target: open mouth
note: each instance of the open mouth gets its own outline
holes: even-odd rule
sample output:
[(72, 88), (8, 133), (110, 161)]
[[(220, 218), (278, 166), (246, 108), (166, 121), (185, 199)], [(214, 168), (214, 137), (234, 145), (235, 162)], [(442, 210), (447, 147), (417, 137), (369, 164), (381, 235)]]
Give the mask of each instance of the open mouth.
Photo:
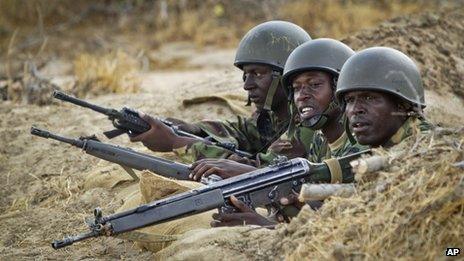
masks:
[(259, 103), (260, 99), (260, 97), (256, 95), (249, 95), (249, 98), (251, 102), (255, 103)]
[(364, 122), (353, 122), (351, 125), (353, 132), (358, 133), (364, 132), (368, 129), (370, 125), (368, 123)]
[(313, 116), (315, 114), (316, 110), (315, 111), (314, 107), (308, 105), (308, 106), (303, 107), (299, 109), (300, 115), (301, 118), (306, 119)]

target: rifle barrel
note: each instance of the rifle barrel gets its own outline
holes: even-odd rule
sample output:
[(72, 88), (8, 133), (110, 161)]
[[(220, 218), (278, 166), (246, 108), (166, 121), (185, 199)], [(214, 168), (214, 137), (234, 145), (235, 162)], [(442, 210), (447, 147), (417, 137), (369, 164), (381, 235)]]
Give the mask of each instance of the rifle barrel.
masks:
[(31, 128), (31, 134), (37, 136), (45, 138), (49, 138), (60, 141), (66, 143), (70, 144), (77, 147), (83, 148), (84, 144), (84, 141), (76, 139), (69, 138), (61, 136), (51, 133), (48, 131), (34, 127), (33, 125)]
[(92, 104), (83, 100), (73, 97), (62, 92), (57, 90), (56, 89), (53, 93), (53, 97), (59, 99), (63, 101), (69, 102), (79, 106), (85, 107), (104, 114), (109, 116), (110, 112), (114, 110), (106, 108), (93, 104)]

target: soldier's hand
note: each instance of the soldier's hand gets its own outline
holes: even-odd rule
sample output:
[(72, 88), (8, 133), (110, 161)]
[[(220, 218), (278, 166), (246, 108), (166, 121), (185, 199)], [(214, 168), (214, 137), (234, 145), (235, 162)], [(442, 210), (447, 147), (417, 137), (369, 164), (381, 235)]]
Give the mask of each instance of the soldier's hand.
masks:
[[(291, 211), (295, 211), (299, 212), (299, 210), (303, 207), (305, 203), (300, 202), (298, 199), (298, 194), (295, 192), (291, 192), (293, 193), (285, 197), (280, 198), (279, 202), (283, 207), (284, 208), (288, 208), (287, 211), (291, 210), (291, 206), (297, 208)], [(275, 217), (278, 221), (282, 223), (286, 221), (286, 219), (283, 215), (285, 214), (280, 212), (278, 213), (277, 213)]]
[(181, 137), (174, 133), (172, 129), (160, 121), (152, 117), (141, 112), (139, 112), (139, 116), (149, 124), (151, 128), (147, 131), (143, 133), (136, 136), (130, 137), (130, 142), (136, 142), (140, 141), (148, 148), (153, 151), (160, 151), (162, 152), (171, 151), (175, 148), (178, 148), (196, 141), (186, 137)]
[(226, 158), (230, 160), (231, 160), (244, 164), (249, 165), (256, 166), (256, 161), (245, 157), (242, 157), (238, 155), (233, 153)]
[(300, 209), (304, 206), (305, 203), (303, 203), (298, 200), (298, 196), (300, 196), (295, 192), (291, 192), (293, 193), (285, 197), (280, 198), (280, 204), (284, 206), (287, 206), (292, 205)]
[(193, 163), (190, 168), (191, 168), (191, 172), (189, 177), (193, 180), (198, 181), (203, 177), (207, 177), (213, 174), (217, 175), (224, 179), (239, 175), (245, 173), (252, 171), (257, 169), (255, 167), (240, 163), (232, 160), (224, 159), (203, 159)]
[(239, 212), (235, 213), (216, 213), (212, 215), (214, 220), (209, 224), (213, 227), (232, 226), (250, 225), (269, 226), (277, 224), (273, 222), (260, 215), (244, 203), (239, 200), (235, 197), (231, 196), (230, 200), (233, 206), (237, 208)]

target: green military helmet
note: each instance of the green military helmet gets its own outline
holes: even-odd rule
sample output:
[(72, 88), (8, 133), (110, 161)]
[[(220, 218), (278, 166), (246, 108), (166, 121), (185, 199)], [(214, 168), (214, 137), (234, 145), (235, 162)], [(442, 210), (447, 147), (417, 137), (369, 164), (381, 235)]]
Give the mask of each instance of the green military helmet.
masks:
[(346, 60), (356, 53), (353, 50), (342, 42), (333, 39), (325, 38), (319, 38), (305, 43), (297, 47), (290, 55), (284, 67), (283, 82), (285, 87), (291, 86), (290, 79), (296, 74), (304, 71), (315, 70), (319, 70), (328, 72), (337, 77)]
[(270, 65), (276, 69), (282, 71), (286, 61), (291, 52), (298, 46), (305, 42), (311, 40), (311, 38), (305, 30), (298, 26), (292, 23), (284, 21), (269, 21), (258, 25), (251, 29), (242, 39), (239, 44), (236, 54), (234, 65), (243, 70), (243, 65), (251, 63), (263, 64)]
[[(343, 65), (355, 52), (349, 47), (343, 43), (334, 39), (320, 38), (303, 44), (297, 47), (290, 55), (285, 65), (283, 77), (283, 83), (289, 94), (289, 99), (292, 103), (293, 97), (292, 87), (290, 88), (292, 77), (301, 72), (313, 70), (324, 71), (330, 73), (334, 78), (333, 90), (335, 93), (336, 84), (339, 73)], [(301, 123), (304, 126), (313, 129), (321, 129), (327, 122), (329, 118), (328, 113), (339, 105), (334, 95), (333, 99), (327, 108), (325, 108), (323, 113), (306, 120)]]
[(336, 95), (339, 100), (343, 99), (343, 94), (350, 91), (362, 90), (387, 92), (397, 96), (410, 103), (419, 107), (425, 107), (424, 91), (419, 70), (415, 63), (405, 54), (397, 50), (386, 47), (373, 47), (361, 51), (350, 58), (343, 67), (341, 71), (337, 86)]

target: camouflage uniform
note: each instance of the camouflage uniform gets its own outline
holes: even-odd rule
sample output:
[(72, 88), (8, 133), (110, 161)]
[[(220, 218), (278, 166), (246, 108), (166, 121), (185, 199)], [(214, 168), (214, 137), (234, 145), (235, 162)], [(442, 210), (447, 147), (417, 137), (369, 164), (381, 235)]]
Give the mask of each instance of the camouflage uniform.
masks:
[(332, 143), (328, 143), (321, 131), (317, 131), (315, 134), (311, 143), (309, 154), (307, 158), (310, 162), (322, 162), (326, 159), (335, 158), (344, 156), (368, 149), (368, 147), (361, 145), (354, 141), (350, 140), (346, 132), (343, 133), (337, 140)]
[(269, 147), (266, 153), (258, 153), (255, 158), (256, 161), (255, 166), (264, 166), (268, 165), (274, 161), (278, 157), (284, 156), (290, 159), (292, 158), (301, 157), (306, 158), (309, 152), (314, 131), (308, 128), (304, 127), (298, 127), (294, 130), (289, 130), (284, 134)]
[[(210, 137), (215, 141), (223, 143), (232, 143), (239, 149), (255, 154), (266, 150), (287, 128), (289, 120), (279, 121), (276, 116), (271, 119), (271, 130), (267, 131), (268, 135), (262, 135), (263, 132), (259, 130), (257, 123), (257, 117), (255, 113), (251, 118), (237, 116), (237, 122), (225, 121), (204, 121), (194, 124), (199, 127)], [(177, 155), (186, 161), (194, 161), (205, 158), (227, 158), (232, 155), (231, 151), (217, 146), (205, 144), (204, 142), (196, 142), (194, 144), (174, 150)]]

